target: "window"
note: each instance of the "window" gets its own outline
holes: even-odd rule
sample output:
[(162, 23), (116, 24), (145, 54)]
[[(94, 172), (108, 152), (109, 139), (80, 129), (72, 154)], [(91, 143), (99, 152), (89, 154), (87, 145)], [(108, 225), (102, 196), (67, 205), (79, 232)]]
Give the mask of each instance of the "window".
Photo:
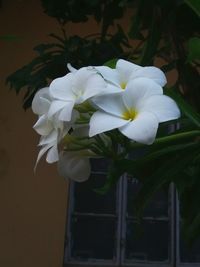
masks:
[(138, 224), (137, 219), (134, 214), (134, 195), (141, 185), (137, 180), (127, 176), (122, 176), (116, 187), (111, 190), (108, 194), (102, 195), (96, 193), (94, 189), (104, 185), (108, 163), (102, 160), (92, 160), (92, 176), (87, 182), (81, 183), (71, 183), (66, 235), (64, 262), (66, 267), (71, 265), (104, 266), (132, 266), (143, 267), (147, 266), (156, 267), (167, 267), (200, 266), (200, 242), (195, 245), (191, 250), (188, 250), (182, 241), (179, 232), (179, 228), (177, 196), (172, 184), (168, 192), (164, 191), (157, 193), (154, 198), (145, 210), (143, 218), (142, 224)]

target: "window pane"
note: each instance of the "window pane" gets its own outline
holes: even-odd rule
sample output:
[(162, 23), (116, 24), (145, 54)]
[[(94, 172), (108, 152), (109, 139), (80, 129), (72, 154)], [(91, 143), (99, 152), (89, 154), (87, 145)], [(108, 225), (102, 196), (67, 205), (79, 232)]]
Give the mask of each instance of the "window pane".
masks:
[(180, 261), (186, 263), (200, 263), (200, 239), (197, 241), (190, 247), (186, 244), (184, 240), (181, 240), (180, 243)]
[(109, 160), (102, 158), (92, 158), (91, 160), (90, 158), (91, 168), (92, 168), (92, 172), (102, 172), (106, 173), (108, 169), (109, 165)]
[(87, 181), (83, 183), (75, 183), (74, 196), (74, 211), (76, 212), (87, 213), (92, 213), (101, 214), (99, 213), (108, 214), (115, 214), (116, 206), (116, 191), (114, 186), (108, 193), (101, 195), (94, 191), (94, 189), (101, 188), (104, 184), (106, 179), (106, 175), (102, 174), (92, 174), (88, 181)]
[(164, 261), (168, 260), (169, 256), (168, 250), (170, 240), (169, 239), (170, 234), (169, 233), (169, 225), (167, 221), (145, 221), (140, 225), (134, 222), (129, 220), (127, 224), (126, 237), (127, 238), (125, 251), (126, 259), (131, 260), (157, 261)]
[[(156, 193), (152, 200), (150, 201), (148, 205), (145, 209), (143, 215), (149, 217), (168, 217), (168, 192), (166, 192), (163, 190), (161, 191)], [(129, 177), (128, 179), (127, 190), (127, 207), (128, 215), (130, 216), (134, 216), (134, 204), (135, 206), (134, 200), (136, 195), (140, 189), (141, 187), (141, 183), (139, 183), (137, 179)]]
[(109, 218), (99, 218), (89, 217), (77, 216), (72, 219), (72, 241), (71, 239), (72, 249), (71, 254), (73, 259), (79, 260), (102, 259), (113, 259), (114, 255), (115, 246), (116, 224), (115, 219)]

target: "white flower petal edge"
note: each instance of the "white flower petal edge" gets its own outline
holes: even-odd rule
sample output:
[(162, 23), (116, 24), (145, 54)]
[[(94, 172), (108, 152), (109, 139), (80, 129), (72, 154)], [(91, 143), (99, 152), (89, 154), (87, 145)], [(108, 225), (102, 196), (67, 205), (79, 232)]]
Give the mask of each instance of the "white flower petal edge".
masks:
[(147, 78), (138, 78), (129, 82), (126, 89), (123, 94), (123, 99), (126, 104), (126, 105), (130, 106), (130, 107), (134, 105), (136, 107), (140, 102), (149, 97), (155, 95), (161, 95), (163, 94), (163, 90), (161, 86), (155, 83), (154, 81)]
[(39, 144), (41, 148), (38, 155), (34, 169), (36, 169), (38, 163), (42, 156), (47, 152), (46, 159), (47, 163), (52, 163), (58, 161), (58, 145), (61, 140), (71, 127), (75, 120), (76, 114), (72, 114), (72, 119), (70, 122), (66, 122), (60, 121), (57, 115), (57, 109), (60, 105), (59, 101), (53, 101), (53, 99), (50, 95), (49, 89), (48, 87), (40, 90), (36, 94), (33, 100), (32, 104), (32, 108), (35, 113), (39, 115), (38, 120), (33, 127), (41, 136)]
[(62, 77), (60, 77), (52, 81), (49, 87), (50, 94), (52, 98), (59, 100), (74, 100), (74, 96), (72, 90), (71, 90), (73, 82), (74, 73), (69, 73)]
[(53, 163), (58, 161), (59, 159), (58, 150), (57, 143), (55, 143), (48, 151), (47, 153), (46, 160), (48, 163)]
[(110, 114), (115, 116), (119, 116), (119, 113), (120, 115), (122, 109), (125, 109), (125, 105), (124, 104), (122, 96), (121, 98), (121, 93), (113, 93), (115, 94), (111, 94), (94, 97), (91, 101), (95, 108), (102, 110), (109, 113)]
[(116, 68), (121, 74), (123, 79), (128, 81), (131, 80), (142, 77), (151, 79), (158, 84), (163, 87), (167, 82), (165, 74), (158, 68), (153, 66), (145, 67), (140, 66), (125, 60), (120, 59), (117, 61)]
[(62, 114), (59, 114), (58, 118), (61, 120), (66, 121), (70, 121), (71, 119), (72, 110), (74, 105), (74, 101), (68, 101), (54, 100), (51, 104), (51, 105), (48, 112), (48, 118), (50, 118), (58, 112), (62, 110), (63, 111), (64, 109), (64, 112), (59, 112)]
[(142, 104), (141, 105), (140, 110), (153, 113), (158, 119), (159, 122), (163, 122), (167, 121), (174, 120), (180, 117), (180, 111), (175, 101), (169, 97), (165, 95), (155, 95), (144, 100)]
[(131, 62), (121, 59), (119, 59), (116, 64), (116, 69), (118, 73), (119, 77), (120, 75), (120, 80), (125, 82), (127, 83), (130, 79), (132, 74), (137, 71), (141, 69), (142, 69), (142, 67)]
[(151, 79), (162, 87), (166, 85), (167, 81), (164, 73), (158, 68), (150, 66), (151, 67), (141, 67), (143, 68), (136, 70), (138, 71), (133, 72), (130, 78), (131, 79), (135, 79), (141, 77), (145, 77)]
[(111, 130), (121, 127), (128, 123), (129, 121), (123, 119), (119, 117), (114, 116), (102, 111), (98, 111), (94, 113), (91, 118), (90, 121), (89, 137), (91, 137), (97, 134), (98, 134)]
[(69, 62), (67, 65), (68, 70), (71, 72), (76, 72), (77, 70), (77, 69), (73, 67)]
[(81, 182), (85, 181), (89, 178), (91, 170), (89, 159), (89, 158), (80, 156), (79, 153), (75, 152), (64, 151), (59, 154), (59, 160), (57, 165), (59, 174), (66, 179), (71, 179), (77, 182)]
[(119, 128), (119, 131), (123, 134), (130, 139), (135, 141), (141, 143), (149, 145), (153, 143), (155, 139), (158, 127), (158, 120), (155, 115), (147, 112), (141, 112), (143, 113), (139, 113), (135, 119), (124, 126)]
[(120, 78), (117, 72), (116, 71), (116, 70), (106, 66), (98, 66), (94, 67), (101, 75), (106, 81), (107, 82), (109, 82), (113, 84), (118, 87), (120, 82)]
[(78, 70), (71, 73), (69, 73), (65, 76), (54, 80), (50, 86), (50, 93), (54, 100), (51, 105), (49, 112), (49, 119), (56, 113), (58, 114), (58, 118), (62, 121), (70, 121), (73, 109), (76, 104), (81, 104), (86, 101), (92, 97), (106, 92), (106, 87), (107, 85), (103, 78), (92, 68), (91, 70), (87, 68), (82, 68)]
[(32, 109), (34, 113), (38, 115), (42, 115), (46, 113), (48, 111), (50, 103), (51, 103), (51, 98), (49, 94), (49, 87), (45, 87), (45, 88), (40, 89), (35, 95), (32, 102)]
[(152, 66), (148, 67), (143, 67), (122, 59), (119, 59), (116, 64), (116, 68), (115, 69), (111, 69), (111, 68), (105, 66), (95, 67), (103, 77), (106, 81), (114, 85), (118, 88), (119, 91), (126, 88), (129, 82), (138, 78), (148, 78), (155, 82), (156, 83), (161, 86), (164, 86), (166, 83), (166, 78), (164, 73), (158, 68)]
[(48, 120), (47, 115), (43, 115), (39, 116), (38, 120), (34, 125), (33, 127), (36, 132), (41, 135), (48, 135), (52, 130), (52, 122)]

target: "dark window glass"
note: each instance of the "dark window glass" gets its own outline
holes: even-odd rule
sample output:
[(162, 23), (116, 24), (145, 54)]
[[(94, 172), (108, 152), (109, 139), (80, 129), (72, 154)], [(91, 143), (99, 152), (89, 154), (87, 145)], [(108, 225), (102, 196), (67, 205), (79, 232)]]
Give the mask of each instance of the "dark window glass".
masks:
[[(157, 192), (148, 205), (145, 209), (143, 215), (149, 217), (168, 217), (168, 192), (163, 190), (164, 191)], [(135, 202), (134, 204), (135, 197), (140, 189), (141, 187), (141, 183), (139, 183), (137, 179), (129, 177), (127, 187), (127, 211), (129, 216), (134, 216), (134, 210)]]
[(116, 230), (116, 223), (115, 219), (111, 218), (99, 218), (91, 217), (77, 216), (73, 217), (71, 226), (72, 236), (71, 244), (72, 248), (72, 252), (71, 254), (73, 259), (80, 260), (103, 259), (112, 259), (114, 258)]
[[(186, 263), (200, 263), (200, 239), (195, 242), (194, 243), (190, 245), (185, 242), (186, 241), (181, 238), (180, 239), (180, 261)], [(199, 264), (198, 266), (200, 266)]]
[(126, 237), (126, 259), (130, 260), (155, 261), (165, 261), (169, 258), (168, 255), (169, 234), (169, 226), (167, 221), (154, 221), (156, 220), (149, 221), (145, 221), (140, 225), (133, 221), (129, 220), (127, 224)]
[(95, 193), (95, 189), (101, 188), (104, 184), (106, 180), (106, 175), (104, 174), (98, 174), (92, 173), (90, 179), (87, 181), (83, 183), (75, 183), (74, 188), (74, 212), (88, 213), (105, 214), (115, 214), (116, 206), (116, 190), (114, 186), (108, 193), (104, 194), (100, 194), (96, 192)]
[(91, 166), (92, 170), (92, 172), (102, 172), (106, 173), (107, 172), (109, 167), (109, 162), (110, 164), (109, 160), (102, 158), (92, 158), (94, 159), (90, 159)]

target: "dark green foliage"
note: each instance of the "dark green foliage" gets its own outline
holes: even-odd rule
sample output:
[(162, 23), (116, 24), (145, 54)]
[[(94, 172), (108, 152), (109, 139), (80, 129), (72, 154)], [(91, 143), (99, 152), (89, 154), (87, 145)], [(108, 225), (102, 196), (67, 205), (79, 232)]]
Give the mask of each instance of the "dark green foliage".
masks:
[[(94, 17), (98, 23), (104, 18), (106, 19), (108, 26), (112, 23), (114, 19), (121, 17), (123, 12), (123, 6), (119, 0), (92, 0), (94, 1), (86, 0), (67, 0), (69, 1), (63, 0), (41, 0), (44, 11), (46, 14), (57, 19), (60, 23), (64, 24), (70, 21), (73, 22), (84, 22), (88, 20), (88, 16), (94, 16)], [(109, 11), (112, 10), (112, 12)]]
[(82, 38), (78, 36), (72, 36), (66, 39), (52, 34), (50, 36), (55, 39), (55, 43), (43, 44), (37, 45), (34, 49), (38, 55), (31, 62), (7, 77), (7, 81), (12, 89), (14, 89), (18, 94), (21, 89), (26, 89), (23, 106), (26, 109), (30, 107), (34, 94), (41, 88), (48, 85), (49, 81), (58, 77), (64, 75), (68, 72), (67, 67), (67, 63), (71, 63), (73, 67), (79, 68), (88, 65), (101, 65), (112, 58), (116, 58), (120, 56), (124, 57), (123, 46), (129, 47), (127, 38), (121, 28), (119, 26), (115, 35), (110, 35), (101, 41), (100, 34), (86, 38)]

